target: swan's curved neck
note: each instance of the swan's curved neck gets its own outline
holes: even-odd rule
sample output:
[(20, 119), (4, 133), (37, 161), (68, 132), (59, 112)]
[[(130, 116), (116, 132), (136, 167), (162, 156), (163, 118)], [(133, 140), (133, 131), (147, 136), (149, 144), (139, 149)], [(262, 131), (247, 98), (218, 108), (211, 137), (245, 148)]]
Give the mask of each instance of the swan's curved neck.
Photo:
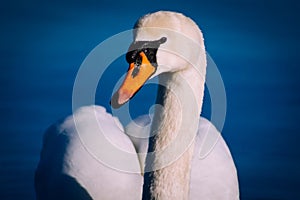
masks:
[[(194, 141), (197, 131), (199, 116), (201, 111), (204, 87), (204, 76), (200, 74), (197, 70), (192, 67), (186, 69), (175, 73), (164, 73), (159, 76), (159, 83), (165, 87), (159, 89), (157, 99), (163, 107), (156, 107), (154, 118), (152, 125), (151, 132), (152, 137), (150, 139), (145, 171), (153, 171), (145, 174), (145, 178), (143, 199), (149, 199), (149, 195), (154, 199), (164, 200), (165, 199), (188, 199), (191, 162), (194, 146)], [(149, 152), (154, 152), (153, 156), (149, 155)]]

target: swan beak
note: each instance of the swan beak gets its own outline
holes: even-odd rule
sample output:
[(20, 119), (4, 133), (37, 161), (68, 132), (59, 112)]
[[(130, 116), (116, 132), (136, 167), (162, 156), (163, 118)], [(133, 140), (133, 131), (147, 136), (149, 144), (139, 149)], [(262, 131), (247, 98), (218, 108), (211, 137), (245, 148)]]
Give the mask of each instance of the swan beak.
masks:
[(110, 102), (111, 106), (116, 109), (120, 107), (132, 98), (137, 92), (151, 76), (155, 73), (156, 69), (156, 67), (151, 64), (148, 59), (144, 52), (140, 52), (139, 54), (141, 58), (141, 63), (142, 64), (138, 65), (135, 63), (130, 63), (130, 65), (126, 76), (125, 79), (122, 84), (118, 90), (113, 96)]

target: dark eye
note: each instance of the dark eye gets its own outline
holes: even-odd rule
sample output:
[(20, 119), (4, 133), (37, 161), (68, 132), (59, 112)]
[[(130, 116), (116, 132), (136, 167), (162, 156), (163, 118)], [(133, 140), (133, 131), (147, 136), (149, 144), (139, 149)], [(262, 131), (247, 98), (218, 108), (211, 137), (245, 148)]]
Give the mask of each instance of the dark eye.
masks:
[(137, 55), (138, 52), (135, 50), (136, 51), (131, 51), (127, 52), (126, 57), (127, 62), (130, 63), (135, 62)]

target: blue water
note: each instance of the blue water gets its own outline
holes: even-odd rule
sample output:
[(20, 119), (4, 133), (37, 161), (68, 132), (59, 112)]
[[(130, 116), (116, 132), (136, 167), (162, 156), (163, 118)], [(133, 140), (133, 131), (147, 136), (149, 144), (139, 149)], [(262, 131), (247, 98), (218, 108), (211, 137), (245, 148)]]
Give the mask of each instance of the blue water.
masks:
[[(158, 10), (173, 10), (182, 12), (191, 17), (199, 24), (204, 33), (207, 50), (220, 70), (227, 91), (227, 115), (223, 135), (231, 149), (239, 174), (241, 199), (299, 199), (300, 171), (300, 154), (299, 143), (300, 139), (299, 116), (300, 108), (299, 55), (299, 4), (295, 1), (263, 1), (255, 0), (203, 3), (196, 1), (122, 1), (118, 0), (112, 1), (35, 1), (12, 1), (1, 3), (0, 12), (1, 18), (0, 47), (1, 63), (0, 84), (1, 133), (0, 146), (0, 199), (34, 199), (33, 177), (41, 149), (43, 132), (51, 123), (71, 113), (71, 99), (73, 83), (78, 69), (89, 52), (102, 41), (115, 34), (131, 28), (137, 18), (146, 13)], [(100, 83), (96, 98), (97, 103), (109, 108), (109, 98), (114, 84), (128, 67), (124, 58), (120, 58), (109, 67)], [(147, 93), (155, 90), (155, 86), (149, 85), (141, 90), (130, 105), (132, 115), (136, 116), (148, 111), (148, 107), (143, 105), (151, 105), (154, 97), (147, 97)], [(210, 116), (209, 93), (206, 94), (203, 116)]]

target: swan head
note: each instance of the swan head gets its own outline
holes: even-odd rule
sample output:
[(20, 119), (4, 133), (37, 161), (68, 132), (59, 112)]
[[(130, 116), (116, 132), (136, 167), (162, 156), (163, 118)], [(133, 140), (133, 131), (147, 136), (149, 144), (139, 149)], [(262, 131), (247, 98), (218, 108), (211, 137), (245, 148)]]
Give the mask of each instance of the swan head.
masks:
[(126, 59), (129, 65), (126, 77), (118, 90), (113, 96), (111, 100), (111, 106), (114, 108), (118, 108), (130, 100), (145, 83), (147, 80), (166, 72), (176, 73), (192, 66), (198, 66), (199, 58), (201, 58), (201, 52), (205, 52), (202, 34), (200, 30), (193, 20), (179, 13), (166, 11), (159, 11), (142, 17), (136, 22), (133, 33), (134, 37), (126, 55)]

